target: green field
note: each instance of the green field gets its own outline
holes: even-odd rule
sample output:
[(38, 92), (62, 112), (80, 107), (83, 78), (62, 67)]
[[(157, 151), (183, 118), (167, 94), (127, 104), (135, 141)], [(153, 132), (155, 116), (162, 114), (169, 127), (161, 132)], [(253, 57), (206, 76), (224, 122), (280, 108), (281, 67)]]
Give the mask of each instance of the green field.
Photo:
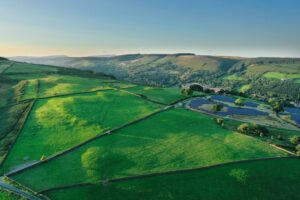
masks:
[(51, 96), (55, 95), (73, 93), (82, 92), (86, 92), (94, 90), (108, 89), (111, 88), (110, 85), (105, 82), (105, 79), (98, 79), (70, 76), (52, 75), (45, 78), (40, 79), (40, 83), (39, 94), (40, 97), (47, 96)]
[[(212, 165), (225, 162), (240, 160), (279, 156), (285, 155), (284, 153), (255, 138), (237, 133), (227, 130), (216, 124), (209, 116), (183, 109), (173, 109), (156, 115), (142, 122), (130, 126), (108, 136), (89, 143), (74, 151), (62, 156), (13, 176), (14, 179), (36, 190), (42, 190), (62, 185), (93, 181), (150, 173)], [(86, 163), (87, 158), (93, 163)]]
[(0, 199), (3, 200), (25, 200), (25, 198), (22, 198), (16, 195), (6, 191), (0, 189)]
[(16, 63), (18, 62), (14, 63), (12, 67), (11, 67), (5, 71), (5, 74), (13, 74), (18, 73), (23, 74), (21, 73), (30, 74), (47, 73), (54, 73), (58, 71), (59, 70), (55, 67), (42, 65), (29, 64), (25, 63)]
[(25, 99), (27, 99), (36, 98), (38, 94), (37, 95), (38, 91), (38, 84), (39, 84), (37, 79), (34, 79), (26, 81), (26, 83), (24, 93), (22, 96), (23, 101)]
[(242, 86), (241, 86), (238, 91), (241, 92), (245, 93), (246, 92), (250, 89), (251, 89), (251, 85), (247, 84)]
[(142, 86), (137, 86), (139, 87), (134, 87), (127, 90), (134, 93), (143, 95), (150, 99), (161, 103), (168, 104), (184, 98), (187, 96), (182, 95), (179, 88), (158, 88)]
[(36, 102), (23, 130), (2, 168), (2, 171), (8, 171), (21, 164), (40, 159), (43, 155), (48, 156), (75, 145), (90, 138), (103, 133), (105, 131), (117, 127), (135, 119), (142, 117), (158, 109), (158, 106), (143, 100), (140, 98), (125, 92), (110, 90), (112, 91), (101, 92), (63, 97), (40, 100)]
[(282, 79), (293, 79), (300, 78), (300, 74), (292, 74), (277, 72), (268, 72), (264, 74), (264, 77), (267, 78)]
[(49, 197), (54, 199), (75, 200), (79, 199), (91, 200), (97, 197), (108, 200), (127, 199), (135, 200), (144, 199), (154, 200), (158, 199), (189, 200), (201, 199), (212, 200), (254, 199), (271, 199), (275, 200), (292, 199), (300, 199), (300, 184), (295, 184), (300, 178), (300, 159), (278, 159), (276, 160), (256, 161), (243, 163), (231, 164), (213, 168), (181, 173), (177, 173), (168, 175), (162, 175), (154, 177), (143, 178), (121, 182), (110, 183), (106, 185), (98, 184), (59, 190), (47, 193)]
[(238, 81), (244, 80), (244, 78), (240, 76), (237, 75), (237, 74), (234, 74), (226, 76), (223, 78), (225, 80)]

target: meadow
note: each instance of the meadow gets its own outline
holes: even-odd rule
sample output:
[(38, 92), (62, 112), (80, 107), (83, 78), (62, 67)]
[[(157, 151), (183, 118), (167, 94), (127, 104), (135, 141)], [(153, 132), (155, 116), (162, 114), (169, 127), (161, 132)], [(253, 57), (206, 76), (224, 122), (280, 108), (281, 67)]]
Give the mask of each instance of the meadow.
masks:
[(138, 87), (134, 87), (127, 90), (129, 91), (138, 94), (143, 95), (150, 99), (161, 103), (168, 104), (169, 104), (176, 101), (187, 97), (183, 95), (179, 92), (179, 88), (173, 87), (175, 88), (158, 88), (146, 86), (136, 86)]
[(15, 166), (38, 160), (43, 156), (48, 156), (71, 147), (90, 138), (101, 134), (106, 131), (124, 124), (135, 119), (142, 117), (158, 109), (159, 107), (140, 98), (125, 92), (111, 90), (109, 91), (67, 96), (47, 99), (37, 100), (23, 129), (17, 141), (2, 168), (2, 171), (9, 171)]
[(91, 142), (69, 153), (12, 176), (14, 179), (36, 190), (43, 190), (54, 187), (85, 182), (95, 182), (101, 180), (131, 176), (135, 175), (205, 166), (226, 162), (241, 160), (281, 156), (286, 154), (255, 138), (237, 133), (233, 131), (225, 129), (218, 125), (209, 116), (179, 108), (165, 111), (143, 121), (120, 130), (109, 135)]
[(263, 75), (266, 78), (283, 79), (293, 79), (300, 78), (300, 74), (292, 74), (277, 72), (268, 72)]
[(300, 178), (300, 158), (282, 158), (281, 159), (257, 161), (253, 161), (242, 163), (229, 164), (211, 168), (179, 173), (142, 178), (138, 178), (131, 180), (109, 183), (105, 185), (101, 184), (97, 184), (58, 190), (46, 193), (51, 198), (56, 199), (73, 200), (82, 199), (91, 200), (97, 197), (110, 200), (125, 199), (129, 199), (133, 200), (144, 199), (154, 200), (159, 199), (168, 199), (179, 200), (184, 199), (188, 200), (201, 199), (214, 200), (251, 199), (271, 199), (275, 200), (290, 199), (299, 199), (300, 184), (295, 184)]

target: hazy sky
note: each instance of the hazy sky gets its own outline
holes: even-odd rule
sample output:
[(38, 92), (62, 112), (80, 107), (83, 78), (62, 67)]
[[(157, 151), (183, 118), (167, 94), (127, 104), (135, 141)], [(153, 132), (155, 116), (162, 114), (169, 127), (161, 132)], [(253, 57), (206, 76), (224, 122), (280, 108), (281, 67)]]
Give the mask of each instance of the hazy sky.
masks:
[(109, 54), (142, 53), (162, 53), (191, 52), (199, 54), (248, 56), (283, 56), (300, 57), (300, 0), (47, 0), (0, 0), (0, 56), (31, 55), (68, 55), (79, 56)]

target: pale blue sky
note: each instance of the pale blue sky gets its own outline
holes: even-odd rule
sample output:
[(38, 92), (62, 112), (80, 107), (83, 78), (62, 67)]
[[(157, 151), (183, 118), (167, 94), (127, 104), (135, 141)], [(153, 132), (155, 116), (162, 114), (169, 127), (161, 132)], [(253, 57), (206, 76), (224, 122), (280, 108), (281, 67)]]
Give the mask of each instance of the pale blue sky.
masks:
[(0, 55), (4, 56), (25, 55), (54, 55), (61, 54), (79, 56), (107, 54), (146, 53), (164, 53), (191, 52), (199, 54), (249, 56), (285, 56), (300, 57), (300, 1), (296, 0), (169, 0), (53, 0), (46, 1), (35, 0), (0, 0)]

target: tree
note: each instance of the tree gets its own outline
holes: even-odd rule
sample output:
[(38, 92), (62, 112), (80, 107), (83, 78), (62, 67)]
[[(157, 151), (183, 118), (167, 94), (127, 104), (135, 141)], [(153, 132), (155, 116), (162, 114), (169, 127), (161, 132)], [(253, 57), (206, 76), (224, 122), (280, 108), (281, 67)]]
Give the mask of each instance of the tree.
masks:
[(84, 152), (81, 157), (81, 162), (83, 167), (86, 171), (87, 175), (92, 178), (92, 177), (95, 178), (100, 179), (100, 174), (102, 166), (101, 158), (102, 158), (103, 153), (99, 147), (91, 147)]
[(201, 85), (197, 84), (192, 84), (191, 86), (190, 84), (190, 89), (194, 91), (198, 91), (201, 92), (203, 91), (203, 87)]
[(284, 110), (283, 106), (281, 102), (274, 98), (270, 98), (268, 101), (268, 102), (271, 106), (274, 112), (278, 113), (284, 111)]
[(211, 106), (211, 110), (214, 112), (217, 112), (221, 110), (223, 107), (223, 105), (221, 104), (214, 104)]
[(290, 143), (296, 145), (299, 143), (300, 143), (300, 136), (296, 135), (295, 135), (291, 137), (290, 136), (289, 141)]
[(262, 137), (268, 134), (268, 129), (267, 129), (263, 126), (255, 124), (244, 123), (240, 125), (237, 129), (237, 131), (244, 134), (248, 134)]
[(244, 104), (244, 100), (242, 98), (238, 98), (235, 100), (235, 104), (239, 106), (243, 106)]
[(191, 96), (193, 94), (193, 90), (189, 88), (184, 88), (181, 90), (181, 94), (185, 96)]

